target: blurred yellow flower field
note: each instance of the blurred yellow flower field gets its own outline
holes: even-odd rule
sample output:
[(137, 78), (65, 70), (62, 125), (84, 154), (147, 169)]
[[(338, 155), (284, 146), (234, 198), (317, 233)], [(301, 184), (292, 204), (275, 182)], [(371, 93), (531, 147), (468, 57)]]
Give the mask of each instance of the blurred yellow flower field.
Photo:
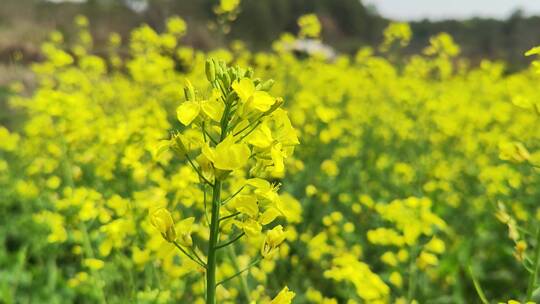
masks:
[[(22, 122), (13, 130), (0, 126), (0, 217), (2, 232), (0, 295), (5, 303), (484, 303), (540, 302), (538, 275), (540, 259), (540, 59), (528, 69), (514, 74), (505, 73), (503, 62), (482, 61), (476, 68), (460, 57), (460, 48), (446, 32), (430, 38), (422, 53), (410, 55), (401, 52), (413, 35), (407, 23), (393, 23), (383, 32), (384, 40), (378, 48), (362, 48), (354, 55), (325, 56), (316, 52), (300, 56), (288, 46), (296, 39), (320, 39), (321, 25), (315, 14), (300, 17), (298, 35), (284, 33), (269, 52), (250, 52), (241, 41), (228, 48), (204, 52), (181, 44), (187, 25), (181, 18), (170, 18), (163, 33), (144, 25), (131, 31), (128, 56), (119, 53), (121, 38), (112, 34), (106, 54), (96, 55), (85, 16), (74, 20), (79, 34), (74, 42), (55, 31), (41, 48), (47, 59), (32, 66), (39, 84), (30, 94), (18, 83), (11, 85), (10, 107), (24, 114)], [(215, 11), (224, 17), (235, 12), (238, 1), (224, 1)], [(526, 56), (538, 56), (540, 49), (531, 47)]]

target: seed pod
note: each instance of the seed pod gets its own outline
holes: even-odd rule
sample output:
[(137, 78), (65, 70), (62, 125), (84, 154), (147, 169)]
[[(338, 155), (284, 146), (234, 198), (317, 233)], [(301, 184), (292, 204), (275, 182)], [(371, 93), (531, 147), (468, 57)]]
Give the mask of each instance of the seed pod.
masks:
[(213, 82), (215, 81), (216, 77), (216, 70), (215, 65), (213, 60), (209, 59), (206, 62), (205, 66), (205, 70), (208, 81)]

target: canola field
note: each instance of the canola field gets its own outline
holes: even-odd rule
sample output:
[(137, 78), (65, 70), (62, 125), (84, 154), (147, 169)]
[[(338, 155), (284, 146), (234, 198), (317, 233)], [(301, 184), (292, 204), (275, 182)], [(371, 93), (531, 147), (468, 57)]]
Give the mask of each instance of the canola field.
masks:
[[(319, 39), (320, 26), (315, 15), (301, 17), (299, 33), (281, 35), (268, 52), (252, 53), (239, 41), (227, 48), (205, 52), (182, 45), (182, 37), (188, 29), (181, 18), (170, 18), (163, 33), (144, 25), (133, 30), (127, 42), (111, 34), (107, 54), (95, 54), (86, 18), (77, 17), (78, 39), (69, 42), (57, 31), (41, 48), (47, 59), (32, 66), (38, 85), (30, 91), (18, 82), (10, 87), (9, 106), (22, 117), (13, 127), (0, 126), (0, 302), (5, 303), (401, 303), (523, 303), (540, 301), (540, 171), (540, 60), (518, 73), (506, 74), (504, 63), (485, 61), (473, 66), (460, 56), (460, 47), (445, 32), (431, 38), (422, 53), (407, 56), (401, 51), (412, 36), (407, 23), (392, 23), (385, 31), (381, 46), (360, 49), (355, 55), (338, 55), (330, 59), (314, 52), (300, 56), (287, 46), (296, 39)], [(540, 48), (531, 48), (524, 56), (538, 56)], [(128, 55), (119, 52), (121, 45), (128, 45)]]

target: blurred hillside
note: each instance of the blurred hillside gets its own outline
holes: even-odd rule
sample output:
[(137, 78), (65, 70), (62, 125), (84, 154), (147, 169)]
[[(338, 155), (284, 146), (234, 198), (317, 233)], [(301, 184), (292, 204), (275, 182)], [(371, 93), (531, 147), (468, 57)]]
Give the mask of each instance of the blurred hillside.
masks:
[[(147, 23), (158, 29), (162, 28), (164, 18), (173, 15), (180, 15), (188, 22), (189, 33), (184, 42), (198, 48), (208, 49), (227, 44), (231, 40), (240, 39), (256, 50), (267, 49), (283, 31), (296, 32), (296, 18), (305, 13), (315, 12), (322, 20), (324, 41), (339, 51), (352, 53), (362, 46), (374, 46), (381, 40), (382, 30), (390, 21), (378, 15), (374, 8), (364, 6), (359, 0), (242, 0), (242, 10), (233, 24), (228, 35), (210, 30), (209, 24), (215, 20), (213, 8), (219, 0), (78, 0), (69, 2), (37, 0), (0, 0), (0, 62), (22, 61), (27, 62), (40, 59), (39, 44), (52, 29), (59, 29), (69, 37), (74, 15), (85, 14), (90, 20), (98, 51), (110, 32), (118, 32), (125, 36), (130, 29), (142, 23)], [(412, 43), (406, 51), (412, 53), (418, 52), (425, 46), (430, 36), (442, 31), (449, 32), (462, 47), (462, 54), (476, 64), (481, 58), (500, 59), (507, 62), (510, 72), (528, 64), (522, 53), (535, 44), (540, 44), (540, 17), (525, 17), (519, 10), (506, 20), (482, 19), (473, 19), (465, 21), (415, 22), (411, 23), (414, 35)]]

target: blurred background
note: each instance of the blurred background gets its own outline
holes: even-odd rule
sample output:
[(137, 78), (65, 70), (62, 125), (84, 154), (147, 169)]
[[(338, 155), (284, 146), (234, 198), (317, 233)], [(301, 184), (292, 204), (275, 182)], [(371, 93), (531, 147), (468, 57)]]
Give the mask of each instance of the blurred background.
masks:
[(409, 21), (413, 32), (413, 39), (404, 52), (412, 54), (417, 53), (427, 44), (430, 36), (443, 31), (448, 32), (462, 48), (462, 56), (469, 59), (472, 65), (476, 65), (483, 59), (505, 60), (507, 72), (513, 72), (526, 67), (529, 63), (522, 53), (532, 46), (540, 44), (540, 1), (532, 0), (456, 0), (452, 1), (410, 0), (241, 0), (241, 10), (236, 19), (225, 32), (216, 23), (216, 16), (213, 9), (219, 0), (0, 0), (0, 121), (5, 120), (7, 115), (4, 105), (7, 85), (14, 80), (21, 80), (30, 84), (32, 76), (28, 69), (29, 63), (41, 60), (40, 45), (52, 30), (60, 30), (68, 39), (73, 33), (73, 18), (79, 14), (86, 15), (90, 21), (96, 52), (105, 51), (105, 44), (111, 32), (119, 32), (125, 39), (131, 29), (145, 22), (160, 31), (163, 27), (163, 22), (168, 16), (179, 15), (188, 22), (188, 34), (184, 41), (187, 45), (206, 50), (229, 45), (230, 41), (241, 40), (252, 50), (268, 50), (273, 42), (282, 32), (297, 32), (297, 18), (304, 13), (316, 13), (323, 25), (323, 42), (339, 53), (353, 53), (363, 46), (376, 46), (382, 39), (382, 31), (391, 20)]
[(147, 23), (160, 30), (166, 17), (176, 15), (183, 17), (189, 24), (188, 36), (185, 42), (198, 48), (209, 49), (227, 44), (231, 40), (239, 39), (246, 42), (250, 48), (257, 50), (269, 48), (272, 41), (285, 31), (296, 32), (296, 19), (304, 13), (316, 13), (323, 22), (323, 41), (341, 52), (353, 52), (364, 46), (377, 44), (382, 38), (382, 30), (390, 20), (402, 20), (410, 22), (414, 36), (408, 51), (415, 54), (426, 44), (429, 37), (441, 31), (450, 33), (463, 48), (462, 55), (468, 57), (473, 61), (483, 58), (507, 60), (511, 69), (518, 69), (526, 65), (523, 51), (540, 42), (540, 16), (540, 0), (456, 0), (452, 1), (428, 0), (242, 0), (241, 11), (232, 24), (228, 35), (212, 30), (215, 17), (213, 9), (218, 0), (0, 0), (0, 61), (4, 63), (19, 59), (26, 62), (40, 59), (39, 45), (51, 30), (57, 29), (69, 35), (75, 14), (85, 14), (89, 19), (98, 44), (106, 40), (109, 33), (115, 31), (125, 36), (130, 29), (142, 23)]

